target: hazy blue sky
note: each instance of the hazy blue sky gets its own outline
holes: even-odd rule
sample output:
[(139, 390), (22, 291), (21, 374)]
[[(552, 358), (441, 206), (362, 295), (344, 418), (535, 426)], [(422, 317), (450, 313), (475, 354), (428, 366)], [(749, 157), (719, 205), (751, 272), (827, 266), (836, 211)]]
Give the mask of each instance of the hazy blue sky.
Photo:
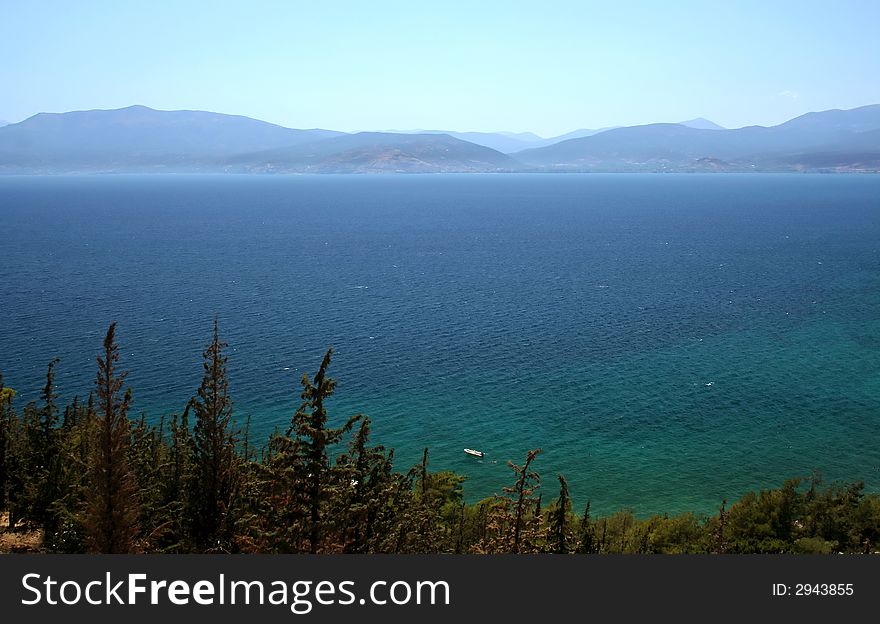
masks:
[(306, 1), (193, 2), (0, 0), (0, 119), (16, 122), (38, 112), (121, 107), (137, 103), (161, 109), (201, 109), (246, 115), (293, 127), (323, 127), (343, 130), (430, 129), (531, 131), (550, 136), (578, 128), (669, 121), (705, 116), (727, 127), (775, 124), (808, 111), (880, 103), (880, 1), (754, 1), (534, 2)]

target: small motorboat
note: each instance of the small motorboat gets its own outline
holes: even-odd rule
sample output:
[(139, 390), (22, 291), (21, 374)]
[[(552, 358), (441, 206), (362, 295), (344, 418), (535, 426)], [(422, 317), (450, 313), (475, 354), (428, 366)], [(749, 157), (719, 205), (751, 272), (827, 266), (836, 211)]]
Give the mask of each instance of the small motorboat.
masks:
[(477, 457), (481, 458), (484, 457), (484, 453), (481, 451), (476, 450), (467, 448), (465, 448), (464, 451), (467, 454)]

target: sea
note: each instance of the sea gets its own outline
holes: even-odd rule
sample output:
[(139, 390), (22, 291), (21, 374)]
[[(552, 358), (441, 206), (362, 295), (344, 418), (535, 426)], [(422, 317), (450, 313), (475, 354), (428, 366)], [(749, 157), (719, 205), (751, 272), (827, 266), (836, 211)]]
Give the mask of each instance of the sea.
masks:
[[(871, 492), (880, 490), (880, 176), (784, 174), (182, 175), (0, 176), (0, 371), (5, 385), (18, 391), (17, 407), (38, 398), (48, 362), (58, 356), (57, 385), (63, 400), (84, 399), (94, 387), (97, 356), (108, 325), (115, 320), (122, 361), (134, 399), (132, 415), (154, 421), (182, 411), (202, 379), (201, 358), (217, 317), (228, 356), (230, 389), (238, 422), (251, 418), (250, 441), (259, 448), (273, 431), (285, 429), (298, 405), (303, 373), (314, 374), (328, 346), (335, 350), (329, 374), (339, 382), (329, 406), (332, 425), (360, 412), (372, 417), (375, 443), (394, 449), (397, 469), (408, 470), (429, 448), (429, 469), (464, 474), (467, 501), (487, 498), (515, 480), (508, 461), (521, 464), (530, 448), (543, 450), (533, 466), (541, 475), (544, 501), (556, 497), (559, 473), (567, 479), (578, 511), (589, 501), (595, 514), (630, 508), (638, 515), (685, 512), (711, 513), (745, 493), (818, 472), (825, 481), (864, 481)], [(482, 460), (462, 453), (466, 447), (484, 451)]]

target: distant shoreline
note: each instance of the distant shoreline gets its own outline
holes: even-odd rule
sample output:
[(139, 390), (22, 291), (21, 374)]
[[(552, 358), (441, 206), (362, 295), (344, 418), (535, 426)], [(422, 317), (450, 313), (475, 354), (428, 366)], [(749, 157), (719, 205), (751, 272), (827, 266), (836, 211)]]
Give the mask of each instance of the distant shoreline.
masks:
[(824, 175), (873, 175), (880, 174), (880, 169), (868, 170), (739, 170), (721, 171), (675, 170), (660, 171), (656, 170), (565, 170), (497, 171), (414, 171), (410, 172), (402, 171), (391, 172), (385, 171), (325, 171), (307, 172), (293, 171), (289, 172), (167, 171), (72, 171), (50, 172), (28, 172), (0, 171), (0, 177), (83, 176), (117, 176), (131, 175), (160, 176), (164, 175), (183, 176), (228, 176), (232, 177), (251, 176), (256, 177), (333, 176), (366, 176), (373, 177), (466, 175), (470, 176), (539, 175), (666, 175), (674, 174), (693, 175)]
[(0, 173), (38, 174), (71, 173), (325, 173), (695, 173), (808, 172), (831, 173), (880, 172), (880, 103), (851, 109), (807, 113), (779, 125), (725, 129), (703, 119), (677, 123), (660, 123), (590, 130), (584, 129), (546, 139), (533, 135), (533, 139), (514, 138), (508, 133), (440, 131), (347, 133), (334, 130), (288, 128), (250, 118), (204, 111), (162, 111), (138, 105), (120, 109), (40, 113), (21, 122), (0, 127)]

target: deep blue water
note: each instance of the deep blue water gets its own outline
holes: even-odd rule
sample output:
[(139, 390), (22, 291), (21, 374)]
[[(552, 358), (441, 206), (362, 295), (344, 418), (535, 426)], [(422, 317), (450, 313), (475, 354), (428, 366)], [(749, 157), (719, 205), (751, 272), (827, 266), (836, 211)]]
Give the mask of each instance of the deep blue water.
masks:
[[(400, 469), (419, 461), (423, 446), (431, 447), (431, 468), (467, 473), (470, 500), (490, 495), (512, 480), (506, 460), (520, 462), (528, 449), (543, 448), (537, 466), (552, 497), (559, 471), (567, 476), (576, 501), (606, 512), (628, 505), (638, 512), (711, 511), (749, 489), (779, 485), (783, 479), (819, 469), (827, 479), (863, 479), (875, 490), (880, 483), (880, 176), (762, 175), (593, 175), (343, 176), (144, 176), (0, 177), (0, 367), (7, 385), (20, 391), (19, 405), (37, 396), (49, 359), (60, 357), (58, 384), (64, 397), (85, 396), (93, 385), (96, 355), (108, 323), (114, 319), (136, 406), (153, 417), (181, 410), (201, 380), (200, 356), (216, 314), (230, 351), (230, 375), (237, 416), (253, 415), (252, 439), (263, 440), (275, 427), (284, 427), (298, 402), (300, 376), (314, 372), (328, 344), (337, 352), (330, 372), (341, 381), (331, 407), (337, 421), (359, 410), (373, 417), (376, 441), (395, 447)], [(463, 455), (464, 446), (487, 451), (483, 462)]]

